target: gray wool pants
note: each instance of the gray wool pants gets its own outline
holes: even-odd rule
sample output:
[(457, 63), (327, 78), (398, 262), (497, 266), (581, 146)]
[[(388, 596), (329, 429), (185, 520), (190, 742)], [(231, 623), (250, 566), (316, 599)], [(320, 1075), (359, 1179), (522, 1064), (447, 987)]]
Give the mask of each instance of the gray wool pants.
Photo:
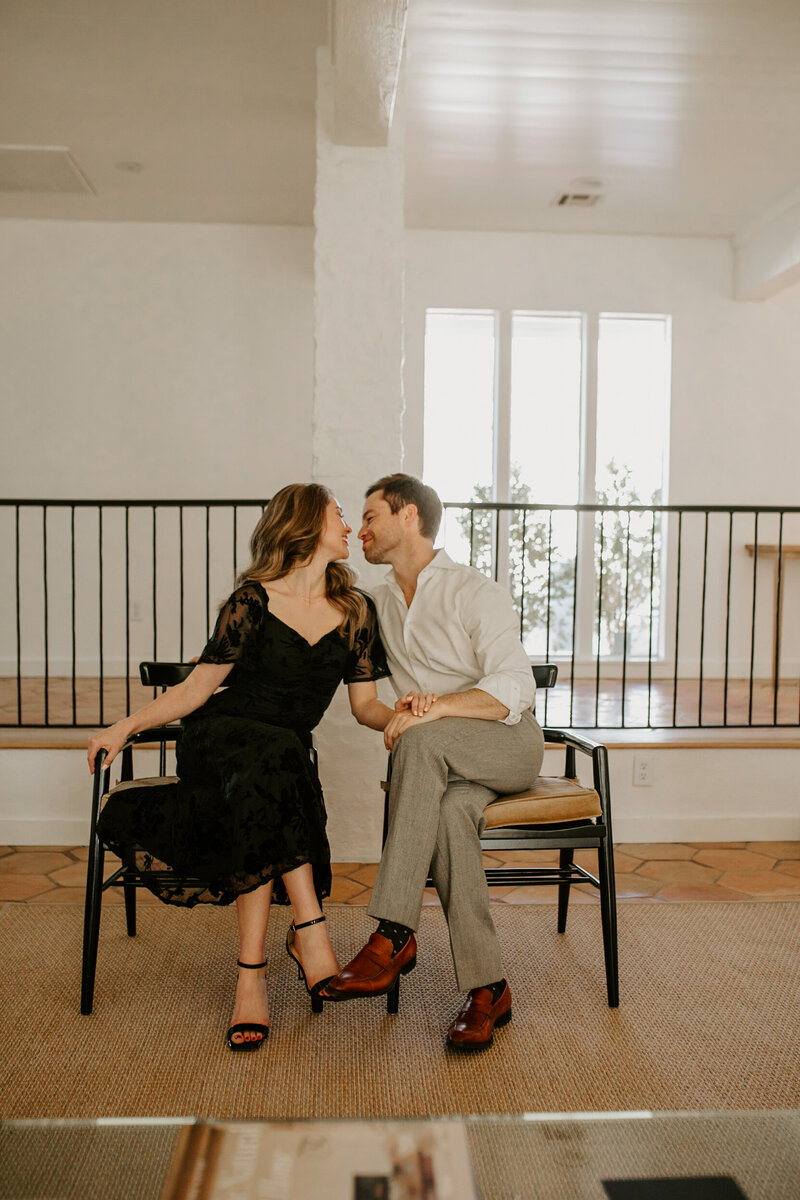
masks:
[(503, 978), (499, 943), (490, 913), (489, 892), (484, 876), (479, 838), (485, 824), (483, 808), (500, 794), (514, 793), (532, 785), (540, 772), (544, 749), (542, 730), (531, 712), (525, 712), (517, 725), (473, 718), (449, 718), (407, 729), (396, 742), (392, 755), (388, 833), (368, 910), (371, 916), (418, 929), (425, 883), (430, 871), (447, 920), (458, 988), (466, 991)]

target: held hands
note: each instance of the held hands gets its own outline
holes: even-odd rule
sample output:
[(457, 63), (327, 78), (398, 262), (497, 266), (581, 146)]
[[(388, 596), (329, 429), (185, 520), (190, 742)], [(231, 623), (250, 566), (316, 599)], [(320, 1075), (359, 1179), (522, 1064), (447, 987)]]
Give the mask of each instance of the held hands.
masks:
[(394, 707), (396, 712), (410, 711), (413, 715), (418, 717), (423, 715), (429, 711), (434, 702), (440, 698), (435, 694), (431, 693), (424, 694), (412, 691), (397, 700)]
[(104, 749), (108, 752), (104, 765), (106, 767), (110, 766), (117, 754), (121, 750), (128, 740), (129, 734), (123, 721), (109, 727), (89, 739), (88, 746), (88, 760), (90, 773), (95, 774), (95, 760), (99, 750)]
[(387, 750), (391, 751), (396, 741), (405, 730), (414, 724), (425, 723), (438, 719), (445, 714), (437, 710), (438, 696), (432, 693), (424, 694), (416, 692), (411, 692), (395, 701), (395, 712), (384, 729), (384, 742)]

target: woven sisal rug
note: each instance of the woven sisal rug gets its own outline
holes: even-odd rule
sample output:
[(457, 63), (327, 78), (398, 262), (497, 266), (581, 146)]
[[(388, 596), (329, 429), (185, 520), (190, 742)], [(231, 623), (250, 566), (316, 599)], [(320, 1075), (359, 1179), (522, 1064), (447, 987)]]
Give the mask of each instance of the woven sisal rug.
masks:
[[(455, 1056), (444, 1050), (444, 1030), (459, 1006), (442, 912), (436, 907), (423, 910), (418, 968), (402, 983), (399, 1015), (388, 1017), (381, 999), (331, 1005), (314, 1017), (283, 947), (289, 911), (274, 912), (268, 940), (272, 1034), (267, 1045), (253, 1055), (234, 1055), (223, 1045), (234, 985), (234, 915), (229, 909), (178, 911), (159, 905), (141, 906), (138, 937), (127, 939), (121, 907), (104, 912), (93, 1015), (78, 1014), (82, 911), (65, 905), (6, 905), (0, 912), (0, 948), (3, 966), (0, 1042), (4, 1071), (0, 1116), (7, 1118), (172, 1115), (226, 1118), (388, 1117), (541, 1111), (795, 1108), (800, 1100), (800, 905), (788, 901), (720, 904), (627, 903), (619, 908), (622, 1006), (614, 1012), (606, 1006), (598, 909), (576, 905), (563, 938), (555, 932), (555, 910), (549, 906), (493, 906), (514, 997), (514, 1020), (496, 1036), (494, 1048), (476, 1057)], [(334, 945), (345, 962), (375, 926), (361, 909), (330, 904), (328, 911)]]

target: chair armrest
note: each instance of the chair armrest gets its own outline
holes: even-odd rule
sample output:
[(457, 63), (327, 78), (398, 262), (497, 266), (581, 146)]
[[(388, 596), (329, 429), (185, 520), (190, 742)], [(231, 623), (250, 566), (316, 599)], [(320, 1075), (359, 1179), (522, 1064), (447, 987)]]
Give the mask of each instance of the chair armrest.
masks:
[(153, 742), (163, 742), (174, 741), (181, 732), (181, 725), (176, 723), (176, 724), (155, 727), (141, 731), (131, 736), (126, 743), (126, 747), (130, 747), (144, 743)]
[(611, 838), (610, 785), (607, 746), (566, 730), (547, 728), (542, 730), (546, 741), (558, 743), (565, 746), (567, 759), (565, 774), (569, 776), (575, 776), (575, 750), (579, 751), (592, 758), (593, 785), (599, 796), (604, 820), (608, 830), (608, 837)]
[(546, 742), (548, 741), (573, 747), (590, 756), (598, 749), (605, 749), (605, 745), (565, 730), (548, 728), (542, 730)]

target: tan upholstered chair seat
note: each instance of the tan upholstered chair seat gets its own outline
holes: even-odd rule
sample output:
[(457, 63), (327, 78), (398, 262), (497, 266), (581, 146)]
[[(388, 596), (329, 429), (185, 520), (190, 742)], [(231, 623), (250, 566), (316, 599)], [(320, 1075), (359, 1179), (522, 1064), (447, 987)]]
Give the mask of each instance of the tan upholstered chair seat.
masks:
[(129, 790), (140, 788), (157, 787), (175, 787), (179, 781), (178, 776), (163, 776), (159, 777), (143, 777), (117, 783), (109, 792), (104, 794), (100, 803), (104, 805), (111, 793), (115, 794)]
[(561, 777), (539, 777), (531, 788), (516, 794), (500, 796), (484, 808), (487, 829), (516, 825), (551, 824), (588, 819), (601, 816), (600, 798), (596, 790), (582, 786), (577, 779)]

